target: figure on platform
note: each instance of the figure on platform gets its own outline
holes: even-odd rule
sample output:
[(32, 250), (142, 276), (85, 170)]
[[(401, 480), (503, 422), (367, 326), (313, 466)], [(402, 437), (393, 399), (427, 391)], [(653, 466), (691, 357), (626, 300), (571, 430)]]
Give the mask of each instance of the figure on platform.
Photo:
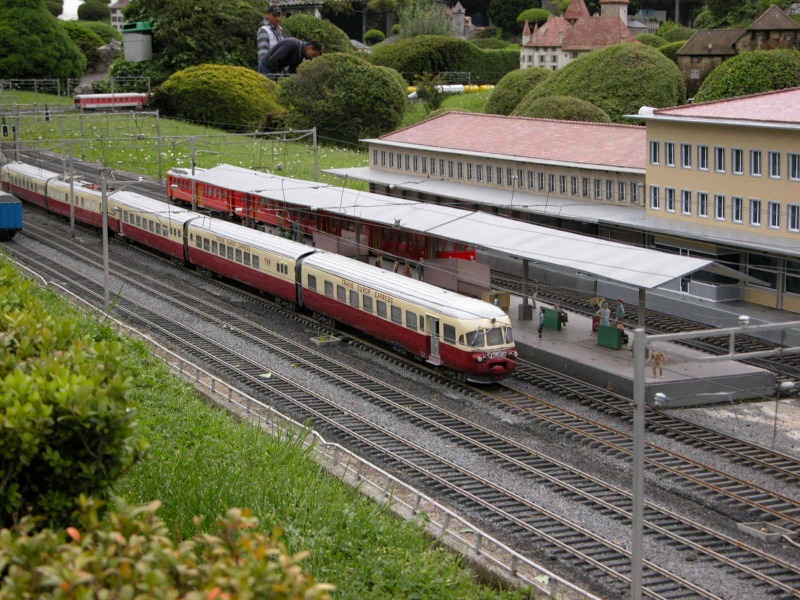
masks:
[(416, 269), (419, 281), (423, 281), (424, 279), (424, 257), (421, 257), (419, 261), (416, 266)]
[(399, 260), (395, 259), (394, 264), (393, 271), (394, 273), (398, 273), (399, 272), (400, 262)]
[(538, 338), (541, 339), (545, 321), (545, 309), (546, 308), (542, 307), (540, 309), (538, 329)]
[(554, 309), (558, 315), (559, 321), (564, 328), (568, 322), (568, 315), (565, 310), (561, 308), (559, 304), (554, 305)]
[(659, 373), (659, 378), (663, 378), (664, 367), (667, 363), (667, 357), (665, 353), (660, 351), (653, 351), (647, 360), (648, 363), (652, 363), (653, 377), (657, 377), (656, 376), (657, 369)]
[(629, 342), (629, 336), (625, 330), (624, 325), (621, 321), (616, 321), (616, 327), (620, 332), (620, 337), (623, 344), (627, 345)]
[(603, 303), (600, 309), (595, 314), (600, 317), (600, 325), (610, 326), (610, 310), (608, 307), (607, 303)]
[(615, 313), (615, 321), (618, 325), (620, 323), (624, 320), (625, 314), (625, 310), (623, 298), (619, 298)]
[(383, 258), (382, 254), (378, 254), (376, 258), (375, 266), (382, 269), (383, 267)]
[(403, 275), (407, 277), (411, 277), (412, 273), (411, 268), (408, 262), (407, 261), (404, 265), (403, 270)]

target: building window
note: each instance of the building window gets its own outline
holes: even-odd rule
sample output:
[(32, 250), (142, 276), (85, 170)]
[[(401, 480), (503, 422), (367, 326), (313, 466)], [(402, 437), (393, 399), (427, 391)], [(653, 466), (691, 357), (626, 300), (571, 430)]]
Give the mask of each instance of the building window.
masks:
[(445, 170), (445, 163), (444, 159), (439, 159), (439, 171), (440, 175), (444, 176)]
[(761, 177), (762, 173), (762, 154), (760, 150), (750, 150), (750, 172), (751, 176)]
[(514, 186), (514, 178), (513, 169), (507, 167), (506, 172), (506, 181), (507, 179), (506, 185), (512, 187)]
[(373, 151), (373, 164), (378, 165), (378, 150), (376, 149), (374, 150)]
[(428, 161), (427, 157), (422, 157), (421, 162), (421, 172), (424, 174), (428, 173), (427, 172), (427, 161)]
[(638, 204), (640, 200), (639, 195), (639, 184), (633, 182), (630, 184), (631, 198), (631, 204)]
[(381, 151), (380, 154), (380, 162), (381, 166), (386, 166), (386, 153), (385, 151)]
[(715, 219), (720, 220), (725, 220), (726, 199), (724, 195), (714, 195), (715, 207)]
[(477, 166), (476, 164), (476, 177), (478, 182), (482, 182), (483, 180), (483, 165), (478, 164)]
[(471, 163), (467, 163), (467, 179), (471, 181), (473, 178), (473, 164)]
[(394, 153), (392, 152), (390, 152), (388, 157), (389, 161), (389, 166), (390, 168), (394, 168), (394, 162), (395, 164), (394, 157)]
[(559, 178), (559, 193), (563, 195), (566, 195), (567, 191), (567, 177), (564, 175), (560, 175)]
[(650, 141), (650, 164), (656, 165), (660, 164), (660, 141)]
[(448, 176), (449, 178), (453, 178), (454, 174), (454, 161), (450, 160), (448, 162)]
[(594, 198), (597, 199), (602, 199), (602, 180), (600, 179), (595, 179), (594, 182)]
[(742, 149), (737, 149), (735, 148), (731, 150), (732, 156), (732, 163), (731, 168), (733, 173), (739, 175), (743, 175), (744, 171), (744, 153)]
[(674, 142), (665, 142), (665, 162), (667, 166), (674, 167), (675, 165), (675, 146)]
[(681, 144), (681, 165), (683, 168), (692, 169), (692, 146), (689, 144)]
[(528, 174), (528, 189), (532, 189), (531, 190), (535, 188), (535, 173), (532, 171), (528, 171), (527, 176)]
[(626, 199), (626, 183), (622, 181), (618, 182), (618, 201), (623, 203)]
[(797, 232), (800, 231), (800, 205), (790, 204), (787, 208), (787, 227), (789, 231)]
[(715, 155), (715, 171), (719, 173), (724, 173), (726, 169), (725, 160), (725, 148), (719, 147), (714, 147)]
[(789, 179), (796, 181), (800, 180), (800, 154), (794, 153), (790, 153), (788, 157)]
[(681, 190), (681, 210), (682, 214), (687, 215), (692, 215), (692, 194), (691, 190)]
[(555, 192), (555, 175), (553, 174), (549, 174), (548, 177), (548, 193)]
[(501, 167), (497, 167), (496, 170), (497, 184), (502, 186), (503, 182), (503, 170)]
[(750, 224), (753, 226), (760, 226), (762, 221), (762, 204), (761, 200), (755, 199), (750, 199)]
[(436, 159), (431, 157), (430, 162), (430, 171), (432, 175), (436, 175)]
[(613, 198), (613, 181), (609, 179), (610, 180), (606, 180), (606, 199), (608, 200), (612, 200)]
[(582, 181), (582, 196), (584, 197), (588, 197), (589, 195), (589, 178), (583, 176)]
[(493, 169), (490, 165), (486, 165), (486, 171), (487, 183), (493, 183)]
[(708, 146), (704, 145), (698, 145), (698, 167), (700, 170), (707, 171), (709, 170), (709, 155)]
[(545, 174), (541, 172), (539, 173), (538, 174), (538, 187), (539, 191), (544, 191), (545, 189)]
[(667, 212), (675, 213), (675, 198), (676, 196), (674, 188), (665, 188), (665, 208)]
[(769, 170), (769, 176), (772, 178), (781, 178), (781, 158), (780, 153), (774, 152), (768, 152)]
[(739, 197), (732, 197), (732, 221), (736, 223), (743, 223), (743, 198)]
[(518, 169), (520, 170), (517, 170), (517, 185), (520, 189), (524, 189), (525, 186), (524, 173), (522, 169)]
[(574, 197), (578, 195), (578, 177), (576, 176), (572, 176), (571, 179), (571, 193)]
[(776, 229), (780, 228), (780, 203), (776, 202), (768, 202), (768, 209), (769, 227)]
[(650, 205), (651, 209), (656, 210), (660, 210), (660, 187), (652, 185), (650, 187)]
[(405, 166), (405, 170), (407, 171), (410, 170), (410, 155), (406, 154), (404, 157)]
[(753, 277), (761, 280), (765, 282), (767, 287), (773, 289), (777, 289), (777, 276), (778, 258), (755, 254), (748, 254), (748, 265), (747, 274)]
[(463, 163), (458, 161), (457, 165), (457, 169), (458, 179), (463, 179), (464, 175), (463, 168)]
[(699, 217), (708, 218), (708, 194), (705, 192), (697, 192), (697, 208)]

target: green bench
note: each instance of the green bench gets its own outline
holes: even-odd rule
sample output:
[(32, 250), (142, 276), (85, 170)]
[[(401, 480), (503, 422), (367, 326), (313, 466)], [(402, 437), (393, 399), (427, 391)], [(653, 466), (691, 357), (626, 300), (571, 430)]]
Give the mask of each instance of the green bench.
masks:
[(599, 325), (598, 330), (598, 345), (614, 349), (619, 349), (623, 347), (622, 336), (622, 331), (615, 326), (605, 325)]
[(559, 313), (553, 309), (545, 308), (545, 314), (544, 327), (548, 329), (559, 331), (563, 328), (560, 320)]

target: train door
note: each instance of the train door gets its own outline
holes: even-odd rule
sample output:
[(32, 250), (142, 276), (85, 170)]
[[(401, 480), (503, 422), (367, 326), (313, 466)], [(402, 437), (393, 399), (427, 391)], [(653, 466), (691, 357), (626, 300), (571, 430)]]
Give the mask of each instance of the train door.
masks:
[(430, 314), (426, 314), (427, 330), (429, 333), (429, 354), (428, 362), (436, 365), (441, 364), (439, 343), (440, 339), (439, 334), (439, 318)]

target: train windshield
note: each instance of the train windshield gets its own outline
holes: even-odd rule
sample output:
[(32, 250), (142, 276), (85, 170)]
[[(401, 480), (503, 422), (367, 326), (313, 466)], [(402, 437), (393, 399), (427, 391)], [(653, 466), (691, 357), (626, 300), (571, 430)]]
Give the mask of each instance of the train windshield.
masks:
[(507, 343), (511, 343), (511, 328), (497, 327), (487, 329), (481, 329), (471, 332), (467, 336), (468, 344), (472, 347), (476, 348), (488, 346), (498, 346)]

